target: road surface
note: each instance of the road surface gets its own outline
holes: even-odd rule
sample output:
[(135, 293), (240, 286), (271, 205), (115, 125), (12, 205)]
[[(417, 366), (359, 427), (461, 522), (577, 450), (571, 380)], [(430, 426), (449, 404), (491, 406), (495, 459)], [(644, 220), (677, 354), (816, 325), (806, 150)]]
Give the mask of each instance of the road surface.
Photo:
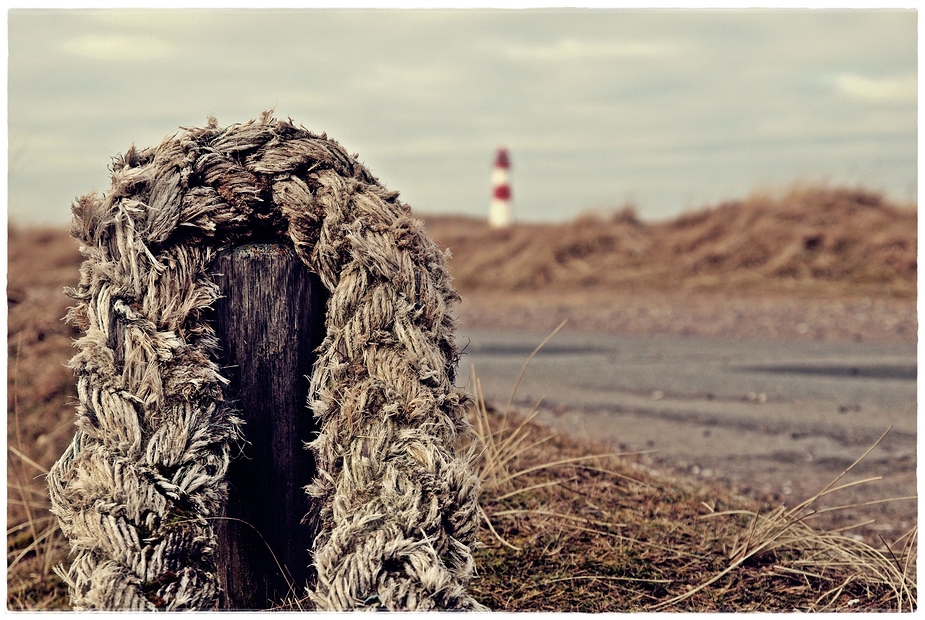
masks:
[[(826, 505), (916, 495), (916, 345), (822, 342), (739, 340), (711, 338), (561, 332), (555, 335), (531, 361), (515, 395), (515, 405), (525, 414), (542, 398), (538, 420), (577, 438), (598, 442), (619, 450), (652, 449), (656, 462), (687, 474), (724, 481), (746, 494), (793, 504), (821, 490), (873, 444), (890, 426), (893, 430), (844, 481), (880, 475), (884, 480), (843, 491)], [(506, 404), (524, 361), (547, 334), (462, 328), (456, 340), (465, 353), (460, 360), (460, 384), (469, 380), (473, 365), (487, 399), (498, 406)], [(894, 534), (914, 524), (915, 500), (880, 504), (842, 515), (876, 518), (865, 530)]]

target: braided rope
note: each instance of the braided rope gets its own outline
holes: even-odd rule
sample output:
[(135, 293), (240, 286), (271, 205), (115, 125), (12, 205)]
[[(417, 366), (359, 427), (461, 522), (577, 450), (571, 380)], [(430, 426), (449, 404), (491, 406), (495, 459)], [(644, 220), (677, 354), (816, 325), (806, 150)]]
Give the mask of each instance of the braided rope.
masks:
[(220, 295), (208, 272), (216, 253), (251, 239), (286, 240), (330, 292), (323, 341), (311, 380), (310, 405), (322, 428), (311, 444), (318, 472), (306, 491), (320, 504), (320, 531), (313, 549), (318, 581), (309, 594), (318, 609), (480, 609), (463, 588), (474, 568), (470, 547), (476, 540), (478, 482), (468, 462), (453, 450), (458, 433), (469, 431), (463, 414), (467, 397), (454, 386), (457, 352), (450, 306), (458, 300), (445, 268), (445, 258), (404, 205), (337, 143), (265, 114), (260, 120), (220, 129), (212, 118), (206, 127), (181, 130), (154, 149), (131, 150), (114, 161), (110, 194), (85, 196), (75, 203), (73, 232), (86, 259), (67, 319), (84, 331), (72, 362), (79, 398), (76, 436), (48, 476), (52, 509), (71, 544), (74, 560), (65, 574), (75, 609), (165, 610), (214, 608), (218, 598), (212, 520), (221, 513), (226, 493), (224, 478), (232, 449), (241, 439), (240, 421), (225, 393), (227, 383), (216, 362), (220, 344), (203, 314)]

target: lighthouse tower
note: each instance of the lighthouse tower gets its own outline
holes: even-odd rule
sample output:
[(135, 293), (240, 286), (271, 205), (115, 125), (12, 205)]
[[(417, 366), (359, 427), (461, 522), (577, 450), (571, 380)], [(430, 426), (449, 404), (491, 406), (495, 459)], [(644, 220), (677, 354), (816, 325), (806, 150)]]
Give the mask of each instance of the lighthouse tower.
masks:
[(513, 220), (511, 209), (511, 191), (509, 181), (510, 162), (507, 148), (498, 148), (492, 175), (493, 194), (488, 221), (490, 227), (497, 228), (503, 228), (511, 225)]

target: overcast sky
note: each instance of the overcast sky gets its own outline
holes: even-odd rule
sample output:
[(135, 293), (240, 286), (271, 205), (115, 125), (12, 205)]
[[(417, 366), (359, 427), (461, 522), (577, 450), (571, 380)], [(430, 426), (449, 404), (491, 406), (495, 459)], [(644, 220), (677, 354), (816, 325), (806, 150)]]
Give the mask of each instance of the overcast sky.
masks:
[(611, 209), (632, 201), (644, 219), (660, 219), (760, 188), (778, 188), (796, 181), (862, 184), (901, 200), (914, 200), (917, 189), (917, 16), (914, 11), (754, 10), (694, 11), (662, 10), (394, 11), (353, 10), (13, 11), (8, 14), (9, 213), (11, 221), (67, 224), (73, 199), (92, 190), (107, 191), (110, 159), (133, 144), (153, 147), (179, 126), (203, 125), (211, 114), (223, 125), (248, 120), (267, 108), (340, 142), (417, 212), (486, 215), (490, 199), (490, 169), (497, 146), (510, 148), (515, 216), (522, 220), (562, 220), (592, 209)]

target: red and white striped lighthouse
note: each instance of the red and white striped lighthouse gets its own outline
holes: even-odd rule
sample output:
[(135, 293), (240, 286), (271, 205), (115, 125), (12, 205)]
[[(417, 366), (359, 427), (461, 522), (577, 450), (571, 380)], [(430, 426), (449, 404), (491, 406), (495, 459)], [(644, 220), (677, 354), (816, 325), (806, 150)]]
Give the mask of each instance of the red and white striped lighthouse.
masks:
[(493, 194), (488, 221), (490, 227), (503, 228), (511, 225), (513, 220), (511, 209), (511, 192), (509, 180), (510, 159), (506, 148), (498, 148), (492, 175)]

